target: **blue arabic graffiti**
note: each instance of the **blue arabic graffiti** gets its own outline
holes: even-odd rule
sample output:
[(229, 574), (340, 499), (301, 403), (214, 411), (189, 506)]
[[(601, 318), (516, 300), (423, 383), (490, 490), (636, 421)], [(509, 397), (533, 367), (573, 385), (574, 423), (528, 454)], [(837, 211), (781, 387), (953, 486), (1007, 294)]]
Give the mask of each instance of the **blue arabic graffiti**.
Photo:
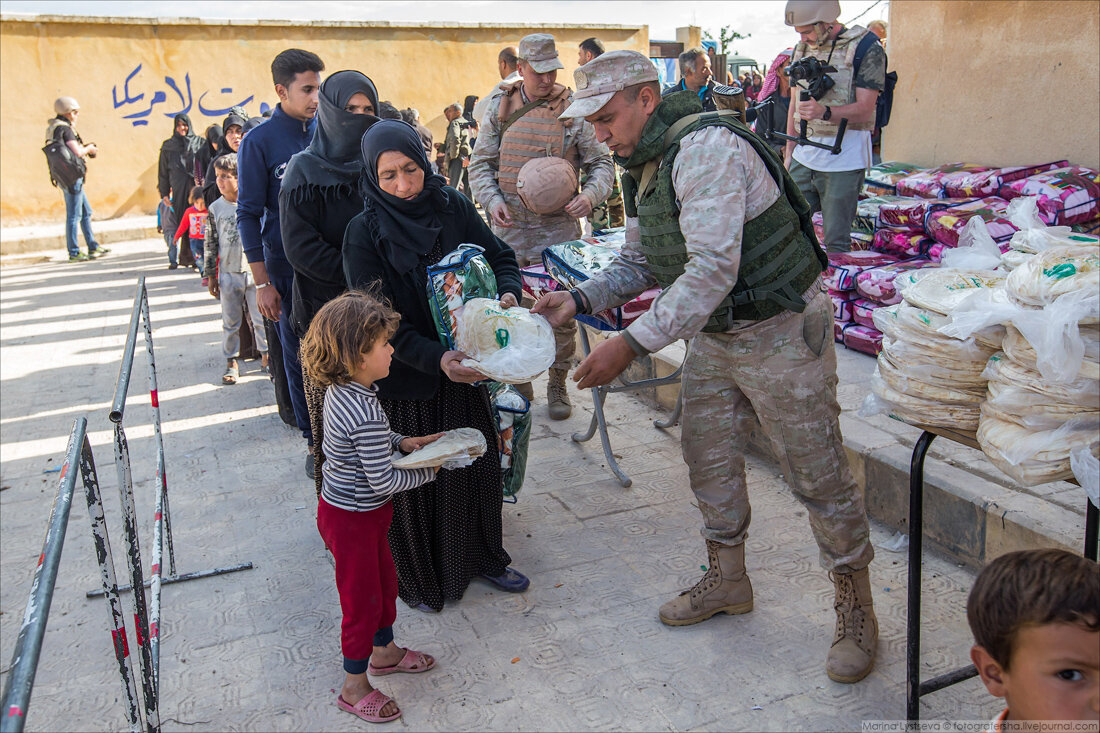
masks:
[[(183, 90), (174, 77), (164, 76), (164, 83), (179, 99), (179, 109), (161, 112), (165, 117), (172, 118), (179, 114), (186, 114), (190, 112), (194, 103), (189, 72), (184, 74)], [(131, 91), (131, 83), (138, 75), (144, 65), (139, 63), (127, 76), (123, 84), (123, 95), (120, 101), (117, 84), (112, 87), (112, 104), (115, 109), (137, 104), (145, 98), (145, 91), (134, 95)], [(210, 102), (211, 106), (205, 106), (204, 101), (212, 92), (208, 90), (203, 92), (198, 99), (198, 110), (204, 117), (223, 117), (235, 106), (243, 106), (255, 99), (253, 94), (242, 100), (222, 106), (224, 100)], [(155, 106), (169, 101), (168, 92), (157, 89), (153, 94), (148, 107), (122, 116), (123, 119), (130, 120), (133, 126), (146, 126)], [(223, 87), (216, 93), (220, 95), (233, 95), (232, 87)], [(269, 105), (261, 102), (261, 110)]]

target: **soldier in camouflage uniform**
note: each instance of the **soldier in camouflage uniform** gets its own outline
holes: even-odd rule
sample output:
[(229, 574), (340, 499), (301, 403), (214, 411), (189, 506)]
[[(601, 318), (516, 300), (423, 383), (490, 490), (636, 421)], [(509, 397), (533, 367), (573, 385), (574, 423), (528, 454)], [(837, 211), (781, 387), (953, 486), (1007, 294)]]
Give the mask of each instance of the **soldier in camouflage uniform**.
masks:
[[(590, 215), (594, 206), (608, 199), (615, 170), (607, 147), (597, 141), (592, 126), (582, 119), (557, 119), (572, 100), (572, 91), (555, 81), (558, 69), (563, 69), (551, 35), (534, 33), (522, 39), (519, 48), (519, 69), (522, 77), (490, 102), (469, 164), (469, 178), (476, 199), (488, 215), (492, 231), (512, 247), (521, 267), (541, 263), (541, 253), (547, 246), (582, 237), (579, 219)], [(547, 215), (536, 214), (523, 205), (516, 188), (518, 171), (527, 160), (552, 155), (566, 159), (586, 177), (580, 192), (559, 213)], [(575, 349), (576, 326), (571, 320), (555, 329), (557, 357), (549, 372), (547, 395), (551, 419), (565, 419), (572, 413), (565, 382)], [(520, 386), (530, 399), (530, 384)]]
[(863, 497), (850, 472), (840, 433), (831, 304), (819, 278), (827, 259), (813, 236), (809, 208), (774, 151), (727, 112), (703, 113), (698, 97), (690, 91), (661, 98), (655, 68), (642, 54), (615, 50), (576, 71), (577, 93), (565, 116), (586, 116), (627, 172), (623, 179), (627, 219), (626, 242), (621, 256), (606, 271), (572, 291), (545, 295), (534, 308), (555, 323), (581, 312), (594, 312), (626, 302), (654, 284), (663, 288), (651, 309), (618, 335), (603, 342), (579, 366), (574, 377), (582, 389), (610, 383), (633, 359), (684, 338), (691, 338), (680, 387), (684, 400), (682, 449), (700, 511), (710, 564), (699, 583), (660, 607), (660, 620), (669, 625), (692, 625), (719, 613), (742, 614), (753, 610), (752, 588), (745, 571), (744, 546), (751, 515), (746, 484), (744, 454), (754, 413), (772, 443), (789, 486), (807, 510), (822, 562), (835, 584), (836, 634), (825, 665), (831, 679), (851, 683), (863, 678), (873, 666), (878, 634), (867, 569), (873, 555)]

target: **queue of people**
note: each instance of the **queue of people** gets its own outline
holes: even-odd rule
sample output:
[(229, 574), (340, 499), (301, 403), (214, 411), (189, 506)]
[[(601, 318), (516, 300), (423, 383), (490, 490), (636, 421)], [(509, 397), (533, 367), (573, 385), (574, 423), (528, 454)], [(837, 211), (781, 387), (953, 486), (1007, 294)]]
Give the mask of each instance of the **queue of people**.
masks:
[[(573, 365), (576, 317), (621, 305), (656, 285), (663, 293), (632, 325), (603, 341), (576, 367), (572, 380), (580, 390), (609, 384), (635, 360), (681, 339), (691, 339), (683, 370), (682, 450), (701, 523), (706, 564), (698, 583), (663, 602), (656, 615), (667, 626), (692, 626), (719, 614), (749, 614), (756, 604), (744, 554), (752, 514), (744, 468), (749, 425), (757, 418), (774, 447), (787, 482), (806, 511), (823, 567), (834, 584), (835, 627), (823, 664), (830, 680), (851, 685), (874, 668), (879, 636), (869, 567), (874, 556), (863, 495), (853, 478), (840, 433), (831, 303), (821, 280), (837, 224), (846, 216), (854, 173), (869, 164), (869, 119), (886, 60), (871, 50), (854, 62), (867, 31), (839, 25), (836, 1), (790, 0), (785, 18), (801, 42), (777, 58), (767, 79), (748, 79), (742, 97), (790, 93), (780, 69), (790, 60), (830, 57), (838, 69), (835, 87), (820, 101), (790, 101), (785, 128), (813, 119), (815, 136), (830, 135), (832, 118), (849, 118), (850, 155), (827, 162), (792, 144), (778, 150), (732, 115), (707, 114), (730, 92), (716, 89), (706, 53), (684, 52), (680, 86), (662, 92), (655, 66), (644, 55), (587, 39), (579, 48), (574, 91), (556, 80), (562, 65), (553, 36), (538, 32), (499, 52), (500, 83), (486, 97), (448, 105), (443, 167), (431, 164), (432, 147), (413, 115), (403, 116), (361, 71), (343, 70), (321, 80), (324, 63), (312, 52), (289, 48), (271, 63), (278, 103), (269, 120), (240, 139), (243, 116), (229, 116), (221, 128), (226, 145), (209, 163), (219, 195), (209, 206), (204, 253), (211, 294), (222, 299), (226, 385), (237, 379), (234, 333), (243, 319), (240, 301), (278, 327), (268, 330), (272, 369), (283, 373), (295, 422), (307, 444), (307, 469), (318, 495), (317, 527), (333, 557), (342, 613), (341, 642), (345, 680), (335, 700), (339, 708), (375, 724), (400, 718), (400, 706), (369, 679), (396, 673), (421, 674), (436, 668), (433, 655), (395, 644), (396, 599), (425, 613), (439, 613), (477, 578), (516, 594), (530, 587), (504, 547), (498, 442), (484, 375), (462, 363), (466, 355), (441, 344), (425, 296), (428, 268), (466, 242), (480, 246), (495, 276), (502, 308), (529, 305), (553, 324), (557, 350), (545, 399), (552, 420), (570, 416), (567, 376)], [(973, 660), (991, 693), (1007, 698), (1006, 721), (1041, 710), (1048, 718), (1088, 712), (1088, 705), (1035, 702), (1023, 675), (1008, 671), (1025, 641), (1013, 623), (1031, 624), (1047, 646), (1029, 639), (1028, 655), (1049, 656), (1058, 643), (1097, 646), (1097, 574), (1064, 557), (1042, 557), (1051, 573), (1025, 579), (1022, 564), (1003, 563), (979, 580), (968, 613), (976, 638)], [(627, 244), (609, 268), (572, 289), (525, 300), (520, 275), (549, 245), (581, 237), (582, 221), (612, 197), (620, 172)], [(488, 451), (467, 467), (435, 469), (395, 469), (390, 457), (415, 451), (462, 426), (482, 432)], [(573, 196), (557, 211), (542, 211), (517, 185), (522, 167), (548, 152), (579, 173)], [(162, 149), (163, 196), (176, 206), (175, 158), (199, 146), (183, 117)], [(810, 219), (815, 209), (826, 210), (826, 242), (819, 244)], [(1052, 586), (1072, 577), (1085, 589), (1069, 598)], [(1051, 614), (1034, 607), (1054, 601), (1071, 610)], [(982, 613), (992, 603), (1005, 613)]]

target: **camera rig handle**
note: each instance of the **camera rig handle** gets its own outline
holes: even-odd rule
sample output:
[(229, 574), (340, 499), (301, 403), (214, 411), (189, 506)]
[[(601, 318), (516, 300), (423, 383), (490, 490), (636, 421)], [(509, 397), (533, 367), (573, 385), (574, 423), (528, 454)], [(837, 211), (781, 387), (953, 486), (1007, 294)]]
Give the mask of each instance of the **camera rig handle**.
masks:
[[(807, 120), (799, 119), (799, 133), (797, 137), (769, 130), (764, 131), (764, 138), (770, 143), (780, 140), (793, 142), (797, 145), (806, 145), (826, 150), (833, 155), (838, 155), (842, 149), (842, 142), (848, 122), (847, 118), (842, 118), (839, 122), (836, 136), (832, 145), (815, 142), (809, 139)], [(800, 88), (799, 101), (808, 101), (811, 97), (810, 92)]]

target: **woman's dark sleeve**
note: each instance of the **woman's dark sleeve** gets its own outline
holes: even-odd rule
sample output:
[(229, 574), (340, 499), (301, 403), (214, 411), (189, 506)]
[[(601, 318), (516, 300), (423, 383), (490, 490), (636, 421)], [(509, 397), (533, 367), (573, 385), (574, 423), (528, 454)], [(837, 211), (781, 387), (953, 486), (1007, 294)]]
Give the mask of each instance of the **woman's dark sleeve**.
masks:
[(170, 195), (171, 189), (168, 156), (162, 146), (159, 154), (158, 165), (158, 191), (162, 199)]
[(279, 196), (280, 223), (284, 250), (287, 258), (294, 270), (316, 282), (340, 286), (345, 280), (344, 266), (339, 247), (331, 244), (323, 239), (320, 219), (323, 215), (317, 201), (312, 199), (296, 202), (291, 201), (293, 192), (281, 188)]
[(522, 299), (522, 282), (518, 265), (514, 252), (509, 245), (497, 237), (485, 223), (472, 204), (463, 196), (459, 196), (463, 206), (462, 214), (466, 220), (466, 241), (480, 245), (485, 249), (485, 255), (496, 277), (498, 294), (512, 293), (518, 301)]
[(423, 335), (417, 330), (415, 323), (423, 309), (422, 303), (427, 299), (426, 291), (406, 292), (395, 288), (408, 280), (384, 269), (382, 260), (372, 245), (363, 217), (359, 215), (352, 219), (346, 227), (343, 248), (343, 266), (348, 289), (367, 290), (386, 299), (401, 316), (397, 331), (391, 341), (394, 347), (394, 358), (412, 368), (429, 375), (438, 375), (441, 369), (440, 362), (447, 349), (436, 337), (430, 338)]

